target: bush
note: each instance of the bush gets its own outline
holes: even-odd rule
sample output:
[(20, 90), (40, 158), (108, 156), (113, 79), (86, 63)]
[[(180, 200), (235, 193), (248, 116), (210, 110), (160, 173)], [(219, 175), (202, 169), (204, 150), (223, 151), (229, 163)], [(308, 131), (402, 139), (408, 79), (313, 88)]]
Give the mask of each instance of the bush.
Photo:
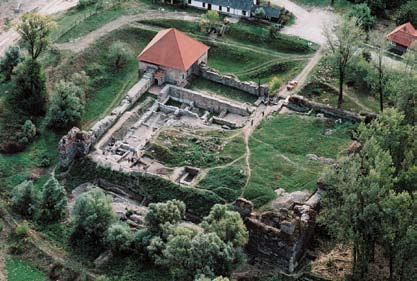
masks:
[(28, 221), (24, 220), (23, 222), (18, 225), (17, 226), (15, 230), (16, 237), (19, 239), (27, 238), (29, 234), (29, 225)]
[(107, 55), (107, 61), (110, 67), (115, 71), (117, 71), (123, 68), (129, 61), (133, 59), (133, 54), (128, 44), (118, 41), (111, 45), (109, 51)]
[(16, 46), (13, 46), (8, 48), (4, 56), (0, 61), (0, 73), (2, 74), (5, 81), (10, 81), (13, 71), (18, 64), (22, 61), (22, 58), (20, 53), (20, 49)]
[(56, 86), (48, 112), (46, 118), (46, 122), (48, 127), (56, 129), (67, 129), (75, 125), (78, 125), (81, 120), (85, 102), (84, 92), (81, 88), (77, 86), (72, 82), (60, 81)]
[(74, 243), (80, 240), (91, 246), (102, 246), (103, 239), (108, 228), (114, 220), (115, 216), (112, 209), (111, 202), (111, 198), (107, 197), (102, 190), (95, 188), (82, 194), (77, 198), (73, 209), (74, 223), (74, 230), (71, 239)]
[(111, 225), (107, 231), (105, 239), (106, 246), (115, 254), (120, 254), (128, 252), (131, 247), (133, 240), (133, 234), (128, 225), (123, 223), (117, 223), (112, 225)]
[(35, 125), (33, 124), (31, 120), (26, 120), (21, 129), (21, 131), (18, 135), (18, 143), (25, 146), (32, 142), (33, 141), (37, 134), (37, 129)]
[(66, 193), (64, 187), (59, 184), (55, 177), (51, 177), (46, 183), (43, 187), (42, 195), (39, 206), (39, 215), (38, 220), (44, 223), (53, 222), (59, 221), (65, 217), (67, 204)]
[(0, 220), (0, 232), (2, 232), (4, 228), (4, 222), (1, 218)]
[(175, 200), (168, 201), (164, 203), (154, 203), (150, 204), (147, 212), (145, 218), (145, 222), (147, 226), (149, 231), (156, 233), (160, 233), (162, 230), (161, 228), (164, 223), (172, 223), (170, 224), (176, 223), (183, 219), (185, 215), (186, 206), (185, 206), (184, 202), (174, 199)]
[(270, 94), (273, 94), (273, 92), (279, 89), (280, 89), (283, 84), (283, 82), (281, 78), (277, 76), (276, 76), (270, 81), (269, 85), (270, 89)]
[(20, 214), (24, 216), (29, 217), (33, 215), (35, 210), (36, 200), (36, 195), (33, 183), (32, 181), (25, 181), (20, 184), (14, 187), (12, 193), (11, 204), (13, 209)]

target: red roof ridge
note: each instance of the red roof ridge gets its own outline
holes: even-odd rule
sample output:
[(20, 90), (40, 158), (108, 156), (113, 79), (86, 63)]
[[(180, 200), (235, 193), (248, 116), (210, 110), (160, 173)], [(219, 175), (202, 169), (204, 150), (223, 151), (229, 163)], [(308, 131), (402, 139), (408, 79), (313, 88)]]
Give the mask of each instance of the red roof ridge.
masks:
[(406, 47), (410, 47), (413, 42), (417, 40), (417, 31), (414, 27), (410, 22), (407, 22), (397, 27), (391, 32), (387, 35), (387, 38), (392, 41), (398, 44), (402, 45)]

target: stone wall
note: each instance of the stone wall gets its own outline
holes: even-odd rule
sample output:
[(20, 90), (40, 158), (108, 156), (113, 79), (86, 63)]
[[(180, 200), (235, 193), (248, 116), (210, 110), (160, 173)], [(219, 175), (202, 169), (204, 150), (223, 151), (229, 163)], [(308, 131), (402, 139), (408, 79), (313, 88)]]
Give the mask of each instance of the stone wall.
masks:
[(255, 96), (267, 96), (269, 92), (269, 87), (266, 85), (261, 85), (258, 88), (258, 84), (254, 82), (245, 82), (241, 81), (232, 75), (224, 75), (220, 73), (215, 70), (210, 68), (204, 64), (200, 64), (200, 70), (199, 75), (204, 78), (211, 81), (230, 87), (237, 89)]
[(321, 191), (319, 188), (311, 197), (304, 197), (303, 202), (299, 204), (300, 192), (293, 194), (284, 192), (278, 199), (282, 202), (288, 203), (287, 207), (274, 208), (270, 211), (259, 213), (252, 212), (254, 206), (250, 201), (240, 198), (235, 203), (235, 210), (241, 214), (249, 233), (249, 240), (246, 249), (249, 257), (253, 258), (281, 271), (290, 274), (295, 272), (298, 266), (303, 259), (307, 248), (313, 237), (315, 226), (316, 211), (320, 200)]
[(345, 120), (345, 121), (360, 122), (369, 122), (374, 119), (377, 115), (373, 113), (360, 113), (360, 114), (341, 109), (336, 108), (328, 105), (311, 101), (306, 98), (302, 96), (297, 95), (293, 95), (288, 98), (288, 102), (287, 107), (292, 110), (299, 112), (307, 112), (312, 111), (323, 114), (327, 117)]
[(237, 114), (243, 116), (249, 116), (252, 110), (246, 106), (235, 103), (204, 94), (194, 91), (183, 88), (170, 85), (166, 85), (162, 90), (160, 94), (160, 101), (164, 101), (171, 98), (180, 102), (188, 103), (192, 100), (193, 106), (213, 112), (218, 114), (225, 110), (230, 113)]
[(74, 127), (69, 131), (67, 135), (63, 136), (60, 141), (59, 144), (60, 163), (63, 168), (67, 168), (70, 166), (74, 159), (85, 156), (89, 153), (91, 147), (95, 140), (93, 136), (89, 132), (82, 131), (78, 128)]

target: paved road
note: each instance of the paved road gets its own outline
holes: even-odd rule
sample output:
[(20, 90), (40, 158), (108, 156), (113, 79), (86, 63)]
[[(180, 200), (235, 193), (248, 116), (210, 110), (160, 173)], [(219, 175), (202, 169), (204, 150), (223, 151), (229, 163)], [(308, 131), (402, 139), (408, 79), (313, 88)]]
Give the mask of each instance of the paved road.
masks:
[(296, 19), (294, 24), (283, 29), (282, 33), (290, 35), (294, 35), (316, 43), (322, 45), (326, 43), (326, 39), (323, 34), (323, 30), (324, 26), (333, 25), (338, 21), (338, 16), (334, 12), (329, 9), (321, 8), (306, 8), (288, 0), (271, 0), (272, 3), (277, 5), (283, 7), (295, 15)]
[[(79, 0), (52, 0), (44, 6), (37, 11), (42, 14), (49, 15), (62, 11), (66, 10), (77, 5)], [(14, 29), (10, 29), (9, 31), (0, 34), (0, 56), (2, 56), (7, 49), (18, 41), (20, 37), (18, 33)]]

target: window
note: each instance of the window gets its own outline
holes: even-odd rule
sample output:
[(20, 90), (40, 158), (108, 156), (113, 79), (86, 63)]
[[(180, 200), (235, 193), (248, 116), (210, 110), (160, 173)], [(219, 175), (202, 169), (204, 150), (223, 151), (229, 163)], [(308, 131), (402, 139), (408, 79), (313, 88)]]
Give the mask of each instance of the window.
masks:
[(243, 16), (246, 16), (246, 11), (242, 11)]
[(230, 12), (230, 7), (227, 7), (227, 12), (231, 13)]
[(188, 0), (188, 4), (192, 4), (192, 0)]
[(219, 11), (222, 11), (222, 6), (219, 6)]
[(204, 1), (202, 4), (203, 9), (204, 8), (206, 7), (206, 3)]

